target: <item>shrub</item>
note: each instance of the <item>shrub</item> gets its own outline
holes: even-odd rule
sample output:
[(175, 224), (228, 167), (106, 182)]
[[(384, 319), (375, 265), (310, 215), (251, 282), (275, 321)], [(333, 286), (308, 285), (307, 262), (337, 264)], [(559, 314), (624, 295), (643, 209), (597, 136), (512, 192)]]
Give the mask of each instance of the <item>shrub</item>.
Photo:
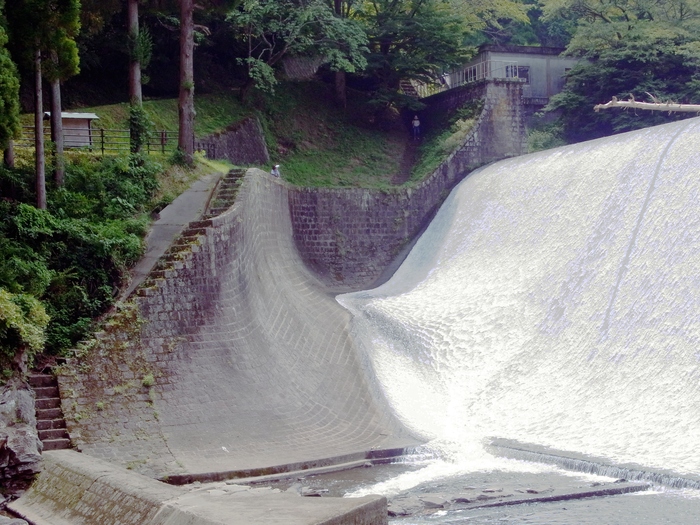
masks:
[[(64, 188), (49, 190), (49, 210), (40, 210), (16, 200), (0, 200), (0, 285), (10, 293), (31, 296), (41, 301), (50, 319), (45, 329), (46, 349), (49, 353), (58, 354), (73, 346), (90, 331), (93, 319), (110, 307), (127, 269), (139, 258), (142, 252), (142, 240), (147, 228), (149, 203), (158, 185), (156, 176), (162, 167), (137, 155), (122, 158), (100, 159), (83, 155), (67, 166), (66, 182)], [(22, 171), (2, 170), (0, 174), (0, 187), (15, 186), (15, 196), (27, 197)]]
[(17, 361), (25, 358), (29, 366), (35, 355), (42, 350), (45, 340), (45, 329), (48, 323), (49, 319), (41, 303), (34, 297), (24, 294), (14, 294), (0, 287), (0, 366), (3, 371), (3, 376), (8, 376), (5, 372), (17, 366)]

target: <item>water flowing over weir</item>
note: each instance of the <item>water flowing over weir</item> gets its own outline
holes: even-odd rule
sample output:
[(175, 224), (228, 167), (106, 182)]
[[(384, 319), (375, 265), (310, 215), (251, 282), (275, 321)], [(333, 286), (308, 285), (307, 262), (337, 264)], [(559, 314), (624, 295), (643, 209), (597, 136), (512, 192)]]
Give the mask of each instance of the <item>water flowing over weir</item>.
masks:
[(612, 463), (632, 463), (651, 469), (664, 469), (693, 477), (700, 472), (700, 289), (700, 118), (675, 123), (498, 162), (472, 174), (456, 188), (392, 279), (375, 290), (342, 295), (337, 299), (354, 314), (353, 333), (371, 359), (378, 380), (397, 414), (410, 428), (432, 440), (432, 445), (451, 460), (482, 454), (484, 440), (495, 436), (603, 458)]

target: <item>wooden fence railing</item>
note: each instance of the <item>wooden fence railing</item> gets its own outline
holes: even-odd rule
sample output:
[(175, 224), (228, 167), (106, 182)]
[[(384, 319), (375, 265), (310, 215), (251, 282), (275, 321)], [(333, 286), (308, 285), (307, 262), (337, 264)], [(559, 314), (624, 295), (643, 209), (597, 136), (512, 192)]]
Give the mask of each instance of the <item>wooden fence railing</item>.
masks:
[[(130, 152), (130, 130), (109, 129), (96, 128), (98, 129), (64, 129), (64, 148), (81, 149), (105, 155), (113, 155)], [(157, 130), (149, 133), (148, 139), (141, 150), (148, 153), (171, 153), (177, 148), (178, 140), (178, 131)], [(34, 147), (35, 130), (33, 126), (22, 127), (22, 136), (14, 143), (20, 147)], [(44, 131), (45, 139), (50, 141), (50, 130), (47, 126)]]

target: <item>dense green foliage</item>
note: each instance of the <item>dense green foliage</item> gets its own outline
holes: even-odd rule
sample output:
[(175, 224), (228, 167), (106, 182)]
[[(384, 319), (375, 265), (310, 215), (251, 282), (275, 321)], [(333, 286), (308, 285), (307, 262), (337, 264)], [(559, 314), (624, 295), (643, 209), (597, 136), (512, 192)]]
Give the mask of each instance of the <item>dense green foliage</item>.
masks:
[(22, 202), (32, 202), (32, 174), (28, 172), (0, 170), (0, 183), (3, 187), (3, 194), (14, 196), (14, 200), (0, 201), (0, 287), (15, 294), (29, 294), (40, 299), (51, 319), (46, 330), (46, 347), (49, 352), (58, 353), (70, 347), (87, 334), (93, 320), (110, 306), (127, 268), (137, 260), (142, 250), (142, 237), (148, 222), (143, 213), (157, 186), (155, 175), (161, 167), (138, 157), (133, 157), (101, 160), (85, 157), (68, 165), (65, 186), (49, 192), (49, 210), (39, 210)]
[[(6, 48), (8, 40), (6, 31), (2, 24), (0, 24), (0, 149), (5, 149), (9, 140), (11, 140), (19, 131), (19, 82), (16, 67), (9, 54)], [(0, 13), (3, 13), (4, 0), (0, 0)]]
[(584, 58), (569, 74), (565, 90), (551, 101), (549, 109), (560, 111), (565, 136), (570, 141), (579, 141), (665, 122), (675, 118), (683, 118), (681, 114), (611, 111), (596, 113), (592, 110), (595, 104), (607, 102), (614, 96), (624, 100), (632, 96), (650, 101), (649, 94), (663, 101), (671, 100), (681, 103), (697, 103), (700, 99), (700, 3), (696, 0), (664, 0), (652, 2), (639, 2), (635, 0), (546, 0), (545, 13), (547, 19), (568, 19), (576, 23), (576, 29), (567, 48), (567, 53)]
[(0, 288), (0, 371), (2, 375), (0, 379), (4, 379), (10, 376), (14, 369), (18, 368), (17, 358), (26, 360), (26, 364), (31, 365), (34, 356), (43, 349), (45, 341), (45, 330), (49, 319), (41, 303), (31, 295), (25, 294), (14, 294)]
[(333, 10), (322, 0), (243, 0), (238, 8), (230, 12), (227, 17), (237, 35), (247, 46), (247, 55), (238, 59), (239, 63), (246, 65), (249, 77), (258, 88), (270, 91), (277, 81), (273, 67), (282, 59), (288, 56), (323, 56), (333, 70), (354, 72), (365, 67), (367, 62), (365, 56), (367, 38), (361, 27), (353, 21), (335, 16)]

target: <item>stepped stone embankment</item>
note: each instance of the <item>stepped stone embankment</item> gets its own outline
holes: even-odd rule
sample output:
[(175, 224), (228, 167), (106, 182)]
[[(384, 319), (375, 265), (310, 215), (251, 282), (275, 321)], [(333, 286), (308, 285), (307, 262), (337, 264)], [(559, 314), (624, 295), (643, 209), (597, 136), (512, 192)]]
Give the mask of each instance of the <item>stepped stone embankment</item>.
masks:
[[(329, 293), (362, 288), (376, 282), (430, 218), (451, 188), (476, 166), (523, 152), (523, 127), (518, 102), (521, 85), (516, 82), (495, 82), (482, 86), (486, 107), (467, 141), (426, 182), (389, 191), (347, 190), (311, 190), (294, 188), (260, 170), (250, 169), (241, 181), (233, 180), (231, 190), (222, 183), (219, 194), (237, 199), (228, 209), (213, 209), (200, 220), (191, 222), (133, 295), (106, 324), (104, 331), (77, 351), (76, 358), (58, 370), (62, 403), (72, 443), (84, 453), (81, 460), (90, 457), (176, 483), (260, 476), (339, 465), (351, 466), (393, 454), (420, 441), (396, 420), (383, 397), (365, 358), (355, 346), (349, 331), (349, 315)], [(36, 506), (64, 497), (62, 485), (54, 483), (59, 471), (42, 474), (47, 483), (32, 490)], [(57, 458), (58, 470), (75, 461), (68, 451)], [(446, 104), (458, 104), (453, 94)]]

